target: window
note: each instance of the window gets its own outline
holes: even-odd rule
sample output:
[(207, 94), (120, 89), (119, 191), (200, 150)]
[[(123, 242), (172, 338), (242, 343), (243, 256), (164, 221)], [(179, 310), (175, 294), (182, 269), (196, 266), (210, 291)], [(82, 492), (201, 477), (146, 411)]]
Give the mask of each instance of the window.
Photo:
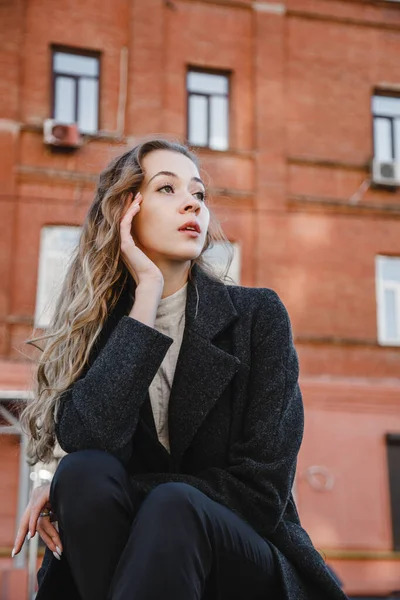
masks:
[(400, 258), (384, 256), (376, 256), (376, 279), (378, 330), (378, 340), (381, 345), (400, 345)]
[(188, 142), (196, 146), (207, 147), (217, 150), (226, 150), (229, 146), (229, 79), (228, 75), (189, 70), (187, 77), (188, 105)]
[[(229, 280), (225, 283), (231, 283), (229, 279), (231, 279), (233, 283), (239, 285), (240, 283), (240, 272), (241, 268), (240, 259), (240, 246), (236, 243), (231, 243), (214, 243), (213, 246), (204, 253), (204, 259), (216, 274), (219, 276), (227, 275)], [(226, 270), (230, 257), (232, 261), (227, 272)]]
[(381, 95), (375, 95), (372, 99), (373, 125), (374, 139), (374, 158), (382, 162), (400, 162), (400, 97)]
[(94, 53), (78, 53), (73, 50), (63, 50), (53, 49), (53, 118), (65, 124), (77, 123), (81, 132), (89, 134), (97, 132), (99, 127), (99, 56)]
[(73, 252), (78, 244), (81, 228), (76, 226), (49, 226), (43, 228), (41, 232), (38, 278), (35, 317), (34, 319), (35, 327), (44, 328), (48, 327), (51, 321), (54, 311), (54, 306), (64, 278), (67, 270), (69, 260)]
[(387, 434), (386, 438), (387, 446), (388, 465), (389, 473), (390, 496), (391, 502), (392, 524), (393, 546), (393, 550), (398, 551), (400, 550), (400, 434)]

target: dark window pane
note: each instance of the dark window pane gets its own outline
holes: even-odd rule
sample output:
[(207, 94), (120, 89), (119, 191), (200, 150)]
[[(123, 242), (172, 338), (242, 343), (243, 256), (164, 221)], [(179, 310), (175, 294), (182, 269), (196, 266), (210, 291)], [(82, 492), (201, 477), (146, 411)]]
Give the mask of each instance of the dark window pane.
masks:
[(390, 494), (391, 502), (392, 524), (393, 548), (396, 552), (400, 550), (400, 434), (387, 434), (387, 441), (388, 462), (389, 472)]

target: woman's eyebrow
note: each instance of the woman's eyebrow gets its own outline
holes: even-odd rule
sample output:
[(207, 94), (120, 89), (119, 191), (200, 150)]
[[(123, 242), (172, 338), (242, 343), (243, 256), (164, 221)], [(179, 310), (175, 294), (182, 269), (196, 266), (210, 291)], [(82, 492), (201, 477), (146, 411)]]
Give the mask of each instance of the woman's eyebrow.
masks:
[[(149, 181), (147, 185), (149, 185), (153, 179), (161, 175), (166, 176), (172, 177), (178, 179), (179, 179), (178, 175), (172, 172), (168, 171), (160, 171), (152, 177)], [(205, 188), (205, 184), (204, 183), (200, 178), (196, 177), (192, 177), (190, 181), (195, 181), (203, 185), (204, 189)]]

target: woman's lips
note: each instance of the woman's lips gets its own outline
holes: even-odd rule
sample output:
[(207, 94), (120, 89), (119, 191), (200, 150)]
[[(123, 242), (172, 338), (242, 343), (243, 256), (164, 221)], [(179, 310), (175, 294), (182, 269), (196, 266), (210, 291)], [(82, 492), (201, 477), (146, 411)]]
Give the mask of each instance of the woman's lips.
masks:
[(195, 238), (199, 237), (200, 234), (196, 231), (194, 230), (182, 229), (178, 232), (188, 235), (190, 237)]

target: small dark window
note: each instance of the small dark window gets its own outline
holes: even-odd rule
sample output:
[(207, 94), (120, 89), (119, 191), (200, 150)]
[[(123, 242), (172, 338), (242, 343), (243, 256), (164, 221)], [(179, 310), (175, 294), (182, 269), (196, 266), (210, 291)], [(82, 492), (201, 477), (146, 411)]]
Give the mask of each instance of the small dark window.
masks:
[(382, 162), (400, 162), (400, 97), (385, 95), (373, 95), (372, 100), (373, 126), (374, 136), (374, 158)]
[(196, 146), (207, 147), (217, 150), (227, 150), (229, 146), (229, 76), (225, 73), (206, 72), (190, 69), (187, 74), (188, 110), (188, 142)]
[(387, 442), (388, 463), (391, 505), (392, 521), (393, 549), (396, 551), (400, 551), (400, 433), (398, 434), (387, 434), (386, 438)]
[(99, 128), (99, 55), (93, 52), (77, 52), (72, 49), (61, 49), (53, 48), (52, 64), (53, 74), (53, 118), (64, 124), (77, 123), (82, 133), (92, 134), (97, 132)]

